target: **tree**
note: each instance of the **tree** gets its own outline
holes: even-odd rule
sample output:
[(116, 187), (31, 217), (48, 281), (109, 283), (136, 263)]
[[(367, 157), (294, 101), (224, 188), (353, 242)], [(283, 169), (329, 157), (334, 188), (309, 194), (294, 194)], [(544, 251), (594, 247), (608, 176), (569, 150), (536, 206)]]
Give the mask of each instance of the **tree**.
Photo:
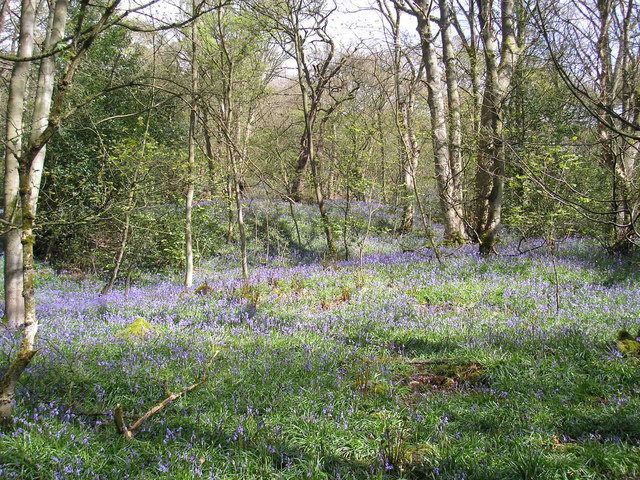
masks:
[(393, 91), (391, 95), (394, 113), (394, 123), (400, 147), (402, 180), (400, 188), (401, 192), (402, 218), (399, 232), (408, 233), (414, 224), (414, 204), (413, 199), (416, 188), (416, 178), (420, 156), (420, 146), (416, 135), (414, 119), (415, 103), (415, 92), (420, 79), (416, 69), (402, 48), (400, 36), (401, 11), (395, 3), (393, 11), (388, 2), (377, 0), (377, 6), (391, 34), (391, 43)]
[(20, 184), (19, 164), (23, 139), (23, 117), (26, 98), (26, 90), (30, 66), (28, 59), (32, 56), (34, 47), (35, 1), (24, 1), (21, 7), (19, 43), (17, 56), (26, 60), (15, 63), (12, 70), (7, 104), (4, 191), (4, 220), (8, 230), (4, 235), (5, 261), (4, 269), (5, 291), (5, 310), (9, 328), (16, 329), (24, 323), (23, 276), (23, 258), (20, 227), (21, 219), (20, 196), (19, 192)]
[(229, 172), (229, 201), (235, 202), (235, 217), (239, 233), (242, 275), (245, 280), (248, 276), (247, 238), (244, 217), (243, 201), (250, 141), (254, 124), (259, 113), (261, 103), (268, 91), (268, 87), (279, 62), (268, 36), (254, 16), (238, 5), (230, 5), (203, 19), (201, 36), (202, 50), (202, 77), (204, 93), (201, 102), (212, 125), (205, 125), (205, 139), (209, 156), (213, 156), (210, 133), (214, 131), (222, 152), (219, 157), (226, 159), (225, 171)]
[(303, 132), (300, 138), (300, 148), (289, 190), (287, 195), (295, 202), (301, 201), (303, 197), (307, 168), (310, 167), (314, 193), (323, 223), (329, 254), (333, 256), (336, 251), (331, 224), (318, 176), (319, 168), (316, 152), (315, 129), (324, 98), (331, 89), (331, 81), (343, 67), (350, 55), (344, 55), (336, 61), (336, 48), (333, 40), (328, 34), (328, 21), (336, 6), (329, 7), (324, 0), (287, 0), (279, 4), (263, 6), (254, 3), (253, 8), (272, 26), (271, 30), (280, 46), (295, 63), (297, 84), (300, 90), (300, 103), (303, 120)]
[[(428, 103), (431, 121), (431, 134), (435, 167), (435, 172), (439, 198), (445, 225), (445, 240), (453, 242), (459, 242), (464, 240), (464, 227), (461, 209), (461, 186), (457, 180), (461, 175), (461, 161), (456, 148), (450, 149), (450, 137), (445, 100), (447, 93), (442, 78), (442, 71), (437, 52), (436, 38), (433, 32), (431, 17), (435, 4), (426, 0), (407, 0), (403, 2), (395, 0), (397, 7), (417, 18), (417, 29), (420, 39), (422, 54), (422, 63), (424, 68), (428, 93)], [(449, 18), (445, 11), (444, 17)], [(456, 157), (451, 155), (452, 150)]]
[[(113, 0), (103, 5), (95, 5), (83, 0), (78, 7), (73, 23), (74, 31), (69, 39), (64, 40), (68, 4), (66, 0), (57, 0), (50, 10), (50, 20), (47, 24), (45, 46), (42, 52), (33, 55), (33, 36), (35, 21), (35, 3), (31, 0), (23, 0), (21, 14), (21, 31), (17, 55), (0, 55), (0, 58), (14, 62), (9, 95), (7, 122), (7, 140), (11, 147), (5, 161), (5, 206), (4, 220), (11, 227), (5, 241), (9, 246), (5, 254), (5, 260), (10, 266), (6, 272), (5, 285), (12, 282), (11, 293), (16, 299), (16, 279), (22, 276), (22, 296), (24, 300), (24, 314), (18, 301), (7, 302), (7, 315), (14, 325), (22, 328), (21, 344), (0, 381), (0, 421), (6, 421), (11, 417), (17, 381), (36, 353), (35, 342), (38, 326), (35, 307), (35, 279), (34, 256), (36, 214), (44, 157), (41, 153), (59, 128), (64, 116), (65, 103), (76, 73), (96, 39), (104, 32), (116, 25), (123, 25), (135, 30), (155, 30), (126, 21), (127, 17), (141, 8), (120, 9), (121, 0)], [(41, 60), (41, 66), (32, 119), (31, 129), (23, 128), (22, 112), (26, 97), (26, 78), (29, 63), (33, 60)], [(56, 77), (54, 70), (56, 57), (61, 59), (61, 69)], [(20, 233), (21, 253), (15, 241), (16, 231)], [(24, 144), (25, 130), (30, 130), (29, 140)], [(189, 23), (191, 18), (171, 26)], [(203, 10), (200, 3), (196, 11), (200, 14)], [(52, 87), (57, 77), (57, 86)], [(22, 255), (22, 265), (18, 260)]]
[(600, 147), (602, 163), (608, 169), (611, 180), (610, 207), (606, 213), (608, 220), (598, 219), (609, 224), (612, 232), (611, 247), (613, 251), (627, 253), (638, 240), (638, 218), (640, 211), (639, 163), (640, 159), (640, 96), (638, 89), (640, 78), (640, 41), (636, 32), (640, 17), (636, 0), (584, 0), (541, 5), (537, 3), (535, 11), (537, 24), (543, 35), (551, 58), (561, 78), (580, 105), (594, 122)]
[(185, 207), (185, 270), (184, 283), (187, 288), (191, 287), (193, 283), (194, 266), (193, 261), (192, 216), (193, 203), (195, 187), (196, 147), (196, 132), (198, 116), (197, 100), (198, 94), (197, 33), (196, 9), (197, 7), (195, 0), (193, 0), (191, 13), (194, 19), (191, 23), (190, 28), (190, 56), (189, 60), (190, 68), (190, 86), (189, 90), (190, 96), (189, 134), (188, 141), (187, 182), (187, 187)]
[[(493, 253), (500, 224), (504, 189), (505, 157), (503, 138), (503, 108), (505, 100), (510, 91), (510, 86), (522, 47), (518, 43), (516, 33), (515, 0), (502, 0), (500, 6), (500, 18), (496, 18), (493, 0), (480, 0), (478, 4), (479, 10), (480, 32), (483, 48), (485, 64), (485, 82), (483, 91), (477, 154), (477, 167), (475, 181), (476, 203), (473, 222), (475, 239), (479, 244), (480, 252), (484, 254)], [(500, 42), (497, 38), (500, 31)]]

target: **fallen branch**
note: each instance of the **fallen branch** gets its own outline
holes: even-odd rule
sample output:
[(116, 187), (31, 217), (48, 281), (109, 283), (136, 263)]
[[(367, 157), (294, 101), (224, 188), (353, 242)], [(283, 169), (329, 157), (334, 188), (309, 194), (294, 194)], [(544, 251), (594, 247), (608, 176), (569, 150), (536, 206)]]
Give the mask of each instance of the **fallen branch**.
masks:
[(153, 407), (138, 419), (131, 427), (127, 427), (125, 421), (124, 421), (123, 408), (121, 404), (117, 404), (114, 411), (114, 419), (117, 432), (123, 435), (128, 440), (132, 439), (137, 429), (145, 422), (154, 415), (159, 412), (174, 401), (182, 396), (186, 393), (190, 392), (198, 388), (208, 381), (208, 377), (205, 376), (201, 381), (190, 386), (177, 393), (171, 394), (161, 402)]

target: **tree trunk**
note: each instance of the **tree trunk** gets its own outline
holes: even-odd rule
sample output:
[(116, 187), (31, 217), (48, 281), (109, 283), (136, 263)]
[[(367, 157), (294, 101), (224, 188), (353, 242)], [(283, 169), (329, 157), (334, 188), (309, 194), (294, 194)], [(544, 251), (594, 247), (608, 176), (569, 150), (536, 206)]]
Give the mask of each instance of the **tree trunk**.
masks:
[(456, 243), (462, 243), (465, 239), (463, 204), (463, 166), (461, 150), (462, 138), (461, 106), (456, 65), (456, 61), (451, 34), (451, 21), (448, 0), (439, 0), (440, 12), (440, 25), (447, 90), (448, 108), (448, 141), (450, 166), (452, 181), (452, 207), (457, 218), (452, 226), (452, 233), (451, 240)]
[(0, 33), (3, 32), (5, 20), (5, 17), (9, 10), (9, 0), (2, 0), (2, 4), (0, 8)]
[(319, 175), (318, 161), (314, 151), (312, 138), (310, 139), (311, 143), (310, 144), (311, 172), (315, 195), (318, 206), (327, 244), (328, 255), (331, 257), (335, 257), (337, 252), (333, 235), (333, 231), (329, 214), (327, 210), (322, 191)]
[[(15, 330), (24, 324), (23, 274), (23, 254), (21, 240), (21, 220), (19, 159), (22, 153), (23, 119), (26, 91), (31, 62), (15, 62), (11, 74), (7, 107), (4, 194), (4, 219), (12, 224), (5, 236), (4, 283), (5, 295), (5, 313), (9, 328)], [(35, 0), (23, 0), (21, 13), (18, 57), (32, 57), (34, 46)]]
[(433, 37), (431, 33), (429, 14), (426, 0), (420, 0), (422, 15), (417, 16), (418, 25), (417, 29), (421, 40), (422, 55), (426, 73), (426, 81), (429, 95), (428, 102), (432, 124), (431, 129), (436, 178), (440, 203), (442, 208), (445, 230), (444, 235), (445, 241), (459, 241), (460, 230), (462, 224), (461, 219), (455, 208), (455, 196), (448, 144), (447, 124), (441, 71), (437, 56)]
[[(191, 86), (189, 133), (188, 148), (187, 186), (185, 216), (185, 260), (186, 266), (184, 280), (185, 287), (189, 288), (193, 285), (194, 263), (193, 265), (192, 213), (195, 184), (195, 161), (197, 110), (196, 102), (197, 82), (197, 48), (196, 44), (197, 40), (197, 34), (196, 21), (194, 20), (191, 26)], [(193, 14), (195, 17), (195, 2), (193, 5)]]
[(406, 100), (401, 100), (398, 105), (398, 115), (400, 115), (401, 128), (402, 158), (402, 171), (403, 175), (402, 194), (402, 216), (400, 230), (401, 233), (407, 233), (411, 231), (414, 221), (415, 210), (413, 201), (416, 176), (420, 155), (420, 151), (416, 136), (413, 127), (413, 95), (409, 93)]
[(312, 160), (312, 155), (313, 131), (317, 116), (317, 107), (313, 105), (309, 109), (306, 88), (302, 88), (302, 92), (303, 112), (305, 116), (305, 121), (304, 130), (300, 139), (300, 151), (294, 171), (293, 177), (289, 191), (289, 194), (295, 202), (300, 202), (304, 199), (305, 179), (308, 166)]
[(120, 269), (122, 265), (127, 246), (131, 220), (131, 214), (133, 209), (135, 196), (135, 182), (130, 188), (125, 216), (125, 221), (120, 244), (113, 269), (108, 281), (103, 287), (100, 293), (102, 295), (109, 293), (118, 277)]
[(480, 123), (480, 136), (478, 143), (476, 182), (475, 236), (482, 254), (489, 254), (493, 252), (501, 219), (501, 213), (504, 185), (504, 161), (502, 107), (512, 79), (519, 53), (515, 32), (514, 0), (501, 0), (501, 18), (502, 40), (499, 66), (496, 61), (498, 52), (496, 35), (493, 28), (493, 0), (479, 0), (479, 12), (486, 68), (486, 81), (483, 94)]
[[(640, 106), (631, 104), (635, 96), (632, 69), (634, 61), (629, 42), (634, 7), (633, 2), (618, 4), (620, 10), (616, 16), (616, 6), (609, 0), (599, 0), (597, 4), (599, 30), (596, 45), (598, 61), (598, 83), (600, 103), (606, 108), (599, 109), (598, 115), (608, 124), (598, 122), (598, 131), (604, 162), (611, 169), (613, 182), (612, 201), (612, 228), (611, 251), (626, 254), (632, 249), (636, 232), (634, 224), (637, 220), (639, 207), (637, 192), (638, 170), (638, 161), (640, 153), (640, 141), (629, 138), (624, 138), (612, 131), (608, 125), (615, 125), (616, 121), (607, 109), (614, 110), (619, 103), (621, 114), (630, 124), (638, 121)], [(614, 46), (619, 39), (620, 45), (613, 48), (610, 29), (617, 16), (622, 16), (622, 24), (618, 25), (620, 38), (613, 41)], [(617, 54), (617, 61), (614, 68), (612, 56)], [(623, 126), (619, 126), (620, 132), (627, 129)]]
[[(46, 126), (38, 136), (31, 139), (28, 146), (20, 151), (18, 170), (22, 227), (21, 239), (23, 255), (22, 263), (23, 283), (22, 293), (24, 301), (24, 318), (20, 348), (11, 360), (8, 368), (0, 381), (0, 423), (7, 422), (12, 415), (16, 384), (36, 352), (34, 347), (38, 324), (35, 308), (35, 273), (33, 256), (35, 240), (34, 230), (36, 215), (35, 207), (40, 185), (31, 175), (34, 171), (34, 163), (39, 153), (60, 127), (63, 105), (75, 74), (88, 50), (97, 37), (104, 29), (107, 22), (118, 6), (117, 1), (106, 7), (100, 17), (86, 34), (82, 42), (77, 43), (69, 58), (51, 101)], [(32, 1), (26, 0), (23, 3), (24, 10), (21, 19), (21, 32), (24, 26), (25, 36), (20, 38), (21, 46), (23, 41), (32, 44), (32, 37), (34, 18)], [(9, 94), (10, 100), (24, 105), (24, 85), (17, 81), (15, 90)], [(22, 134), (22, 117), (17, 133)], [(21, 57), (30, 56), (24, 54), (27, 50), (22, 49)], [(60, 25), (55, 18), (51, 25)], [(19, 95), (12, 95), (22, 90), (21, 100)], [(35, 105), (43, 100), (36, 98)], [(18, 150), (13, 150), (14, 160)], [(7, 111), (15, 113), (10, 106)], [(17, 202), (11, 204), (15, 210)], [(61, 10), (54, 7), (56, 14)], [(14, 128), (18, 125), (11, 122)]]

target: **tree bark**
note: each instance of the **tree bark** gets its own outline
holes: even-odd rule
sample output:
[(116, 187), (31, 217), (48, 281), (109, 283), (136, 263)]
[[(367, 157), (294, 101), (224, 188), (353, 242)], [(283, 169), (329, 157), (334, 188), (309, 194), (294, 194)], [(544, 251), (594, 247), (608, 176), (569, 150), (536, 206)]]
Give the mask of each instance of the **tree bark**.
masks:
[[(20, 240), (22, 244), (22, 275), (23, 279), (22, 294), (24, 301), (24, 320), (22, 326), (22, 337), (20, 347), (0, 382), (0, 423), (7, 422), (12, 414), (15, 395), (15, 387), (19, 378), (37, 351), (34, 348), (38, 325), (35, 307), (35, 285), (34, 252), (35, 236), (34, 229), (36, 216), (35, 203), (33, 196), (37, 197), (40, 185), (30, 176), (34, 169), (34, 163), (39, 153), (59, 128), (65, 99), (76, 72), (86, 53), (99, 33), (104, 29), (107, 21), (113, 14), (119, 3), (115, 2), (106, 7), (100, 18), (87, 33), (86, 38), (77, 44), (52, 97), (45, 127), (39, 135), (31, 137), (29, 144), (21, 150), (18, 162), (18, 171), (22, 228)], [(34, 23), (33, 9), (27, 5), (25, 15), (20, 22)], [(32, 41), (33, 26), (27, 26), (25, 40)], [(25, 0), (25, 4), (32, 5), (29, 0)], [(36, 99), (36, 105), (43, 99)], [(52, 25), (57, 25), (55, 18)], [(18, 85), (19, 90), (25, 85)], [(24, 105), (24, 94), (21, 101)], [(54, 7), (55, 12), (61, 11)], [(15, 208), (16, 202), (11, 205)]]
[(504, 169), (505, 169), (502, 116), (503, 106), (512, 79), (519, 53), (515, 31), (514, 0), (501, 0), (501, 18), (502, 40), (500, 51), (500, 63), (497, 62), (498, 50), (496, 34), (493, 27), (493, 0), (479, 0), (479, 12), (486, 70), (486, 79), (481, 110), (480, 127), (480, 135), (478, 146), (476, 180), (476, 204), (474, 221), (476, 241), (482, 254), (491, 254), (494, 250), (501, 219), (501, 213), (504, 188)]
[(400, 137), (403, 149), (402, 152), (402, 167), (403, 179), (402, 188), (403, 192), (401, 197), (403, 211), (400, 228), (400, 233), (407, 233), (411, 231), (414, 221), (415, 211), (413, 199), (414, 195), (416, 175), (418, 167), (420, 155), (420, 150), (413, 126), (413, 111), (414, 107), (413, 100), (413, 95), (410, 91), (407, 95), (408, 98), (400, 100), (398, 107), (398, 114), (400, 117)]
[[(597, 21), (599, 29), (596, 44), (598, 63), (598, 75), (597, 80), (600, 104), (611, 110), (615, 110), (616, 104), (620, 105), (621, 115), (630, 123), (638, 121), (640, 106), (632, 104), (635, 94), (632, 69), (633, 55), (629, 50), (629, 32), (634, 6), (634, 0), (618, 4), (619, 12), (615, 11), (616, 7), (611, 0), (598, 0), (596, 3), (598, 16)], [(640, 153), (640, 141), (621, 138), (603, 123), (598, 122), (598, 131), (604, 163), (611, 169), (613, 181), (612, 200), (612, 231), (611, 250), (620, 253), (628, 253), (633, 245), (633, 238), (637, 233), (634, 228), (638, 213), (637, 187), (638, 175), (638, 160)], [(612, 23), (617, 21), (618, 50), (614, 55), (610, 30)], [(608, 125), (615, 125), (615, 120), (604, 107), (597, 112)], [(612, 57), (617, 53), (617, 61), (614, 67)], [(626, 129), (621, 125), (620, 130)]]
[(453, 179), (448, 141), (448, 133), (441, 68), (438, 62), (434, 40), (431, 30), (427, 0), (420, 0), (418, 10), (421, 14), (416, 16), (418, 23), (417, 29), (420, 36), (423, 62), (425, 67), (429, 109), (432, 124), (431, 129), (436, 178), (440, 203), (443, 215), (445, 231), (444, 235), (445, 241), (458, 242), (462, 225), (462, 220), (455, 207), (455, 187)]
[[(196, 21), (194, 20), (191, 25), (191, 61), (190, 110), (189, 129), (188, 150), (187, 183), (186, 203), (185, 212), (185, 268), (184, 283), (185, 287), (190, 288), (193, 284), (194, 267), (193, 258), (192, 219), (192, 214), (195, 184), (195, 162), (197, 111), (196, 101), (198, 84), (197, 79), (198, 72), (197, 67), (197, 34)], [(195, 1), (192, 5), (193, 12), (192, 13), (195, 17)]]
[(452, 226), (452, 235), (451, 240), (458, 244), (465, 241), (464, 215), (463, 208), (463, 166), (461, 149), (462, 139), (461, 105), (456, 61), (451, 32), (451, 13), (448, 0), (439, 0), (440, 16), (440, 30), (442, 42), (443, 56), (447, 89), (448, 111), (448, 135), (449, 157), (452, 182), (452, 207), (457, 218)]
[[(15, 62), (11, 74), (7, 107), (4, 193), (4, 219), (12, 224), (5, 236), (4, 282), (5, 294), (5, 311), (8, 327), (14, 330), (24, 324), (23, 273), (23, 254), (21, 240), (21, 217), (19, 160), (22, 153), (22, 142), (24, 134), (23, 123), (23, 116), (29, 72), (31, 61)], [(35, 7), (35, 0), (23, 0), (22, 5), (20, 23), (20, 33), (17, 57), (27, 58), (32, 56), (34, 47)]]

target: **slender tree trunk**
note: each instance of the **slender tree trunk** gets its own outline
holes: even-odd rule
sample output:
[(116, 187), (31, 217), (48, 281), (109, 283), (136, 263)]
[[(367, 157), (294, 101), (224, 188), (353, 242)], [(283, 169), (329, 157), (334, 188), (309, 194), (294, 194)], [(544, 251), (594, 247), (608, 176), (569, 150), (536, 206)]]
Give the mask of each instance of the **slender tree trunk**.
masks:
[(388, 202), (387, 181), (387, 175), (386, 168), (387, 158), (385, 144), (385, 135), (383, 130), (382, 111), (381, 113), (382, 108), (378, 109), (376, 114), (377, 124), (377, 129), (379, 148), (380, 155), (381, 181), (382, 199), (384, 204)]
[(101, 291), (101, 295), (105, 295), (110, 292), (118, 277), (120, 269), (122, 265), (127, 246), (130, 229), (131, 217), (135, 199), (135, 182), (130, 188), (125, 215), (125, 220), (121, 240), (113, 269), (108, 281), (103, 287)]
[[(10, 81), (7, 107), (4, 194), (4, 219), (11, 222), (12, 226), (5, 235), (4, 283), (5, 295), (5, 313), (10, 329), (18, 329), (24, 322), (23, 275), (23, 254), (21, 240), (21, 221), (19, 160), (22, 153), (23, 125), (23, 116), (29, 72), (31, 62), (14, 62)], [(21, 57), (32, 57), (34, 46), (35, 0), (24, 0), (22, 4), (19, 43), (17, 55)]]
[(451, 227), (452, 231), (451, 240), (456, 243), (462, 243), (465, 239), (463, 204), (463, 166), (461, 149), (462, 137), (461, 106), (455, 55), (451, 33), (452, 28), (448, 0), (439, 0), (440, 12), (440, 31), (442, 40), (443, 56), (445, 67), (445, 75), (447, 88), (448, 112), (448, 137), (450, 168), (452, 179), (452, 195), (451, 202), (457, 218)]
[(0, 8), (0, 33), (2, 32), (4, 28), (5, 18), (9, 10), (9, 0), (2, 0), (2, 4)]
[(315, 195), (318, 206), (327, 244), (328, 253), (330, 257), (335, 257), (337, 252), (333, 235), (333, 231), (329, 214), (323, 196), (319, 174), (319, 169), (317, 156), (314, 151), (313, 139), (309, 138), (310, 143), (311, 172)]
[(244, 213), (242, 201), (242, 191), (240, 187), (241, 178), (237, 160), (233, 145), (228, 145), (228, 152), (233, 176), (232, 180), (233, 190), (236, 207), (237, 222), (238, 226), (240, 245), (242, 278), (246, 280), (249, 274), (248, 267), (247, 240), (246, 233), (246, 228), (244, 220)]
[[(630, 31), (635, 5), (633, 0), (616, 4), (610, 0), (598, 0), (596, 4), (598, 16), (599, 30), (596, 45), (598, 60), (598, 83), (600, 104), (612, 110), (619, 101), (621, 114), (629, 123), (637, 122), (640, 114), (640, 104), (633, 105), (633, 98), (639, 95), (634, 91), (632, 67), (634, 61), (633, 54), (630, 50)], [(640, 156), (640, 141), (622, 138), (602, 122), (598, 122), (598, 131), (604, 162), (611, 170), (613, 187), (612, 196), (612, 231), (611, 250), (620, 253), (628, 253), (633, 245), (633, 238), (637, 233), (634, 228), (638, 213), (637, 183), (639, 178), (638, 169), (638, 160)], [(621, 18), (619, 46), (613, 48), (610, 30), (612, 22), (617, 22), (616, 7)], [(603, 107), (597, 114), (610, 125), (615, 125), (617, 120)], [(613, 55), (617, 55), (617, 61), (614, 67), (612, 60)], [(619, 130), (624, 131), (625, 127), (621, 126)], [(613, 49), (618, 49), (614, 54)]]
[(478, 35), (475, 22), (476, 20), (476, 0), (469, 0), (469, 12), (468, 16), (469, 26), (469, 44), (468, 53), (469, 57), (472, 86), (473, 99), (473, 132), (476, 139), (478, 137), (480, 129), (480, 120), (482, 104), (481, 79), (482, 73), (478, 63)]
[(402, 210), (402, 214), (399, 233), (407, 233), (411, 231), (414, 222), (415, 210), (413, 200), (417, 170), (420, 156), (420, 151), (413, 126), (414, 97), (413, 92), (415, 78), (411, 78), (408, 82), (401, 79), (404, 74), (401, 63), (402, 55), (402, 49), (400, 41), (400, 11), (397, 6), (392, 10), (383, 1), (378, 0), (378, 9), (383, 15), (391, 31), (393, 39), (393, 52), (394, 110), (396, 133), (401, 147), (400, 151), (399, 200)]
[(230, 243), (234, 241), (235, 236), (234, 232), (234, 228), (236, 221), (236, 217), (233, 206), (234, 202), (235, 189), (234, 185), (233, 174), (227, 175), (226, 182), (226, 189), (225, 196), (227, 212), (227, 231), (225, 235), (227, 243)]
[(203, 135), (205, 143), (205, 151), (210, 182), (209, 189), (210, 194), (215, 191), (216, 183), (216, 169), (214, 161), (214, 155), (213, 144), (209, 125), (208, 108), (205, 107), (202, 111), (202, 115)]
[(313, 101), (309, 99), (309, 94), (303, 69), (304, 48), (300, 37), (300, 33), (297, 30), (294, 35), (295, 39), (295, 51), (298, 79), (299, 86), (301, 91), (302, 109), (304, 117), (304, 130), (300, 139), (300, 150), (289, 190), (289, 196), (296, 202), (300, 202), (303, 198), (305, 183), (305, 177), (308, 164), (312, 161), (313, 137), (313, 130), (317, 114), (317, 109), (313, 106)]
[[(101, 295), (106, 295), (113, 287), (118, 277), (123, 262), (127, 247), (131, 226), (131, 219), (135, 203), (138, 172), (136, 171), (129, 187), (129, 191), (125, 215), (125, 221), (121, 239), (114, 266), (108, 281), (103, 287), (101, 291)], [(146, 156), (147, 145), (150, 127), (152, 110), (155, 99), (155, 89), (156, 55), (155, 36), (153, 42), (152, 87), (148, 107), (148, 109), (140, 154), (140, 157), (144, 160)], [(131, 266), (127, 275), (127, 281), (130, 281), (131, 271)], [(124, 292), (128, 292), (127, 286)]]
[[(192, 213), (195, 185), (195, 163), (197, 108), (196, 104), (198, 83), (197, 82), (197, 32), (196, 21), (194, 20), (191, 25), (191, 93), (191, 98), (188, 149), (187, 187), (185, 217), (185, 248), (186, 266), (185, 270), (184, 283), (187, 288), (191, 287), (193, 283), (194, 266), (193, 261), (192, 217)], [(195, 16), (195, 2), (193, 5), (193, 13)]]
[(420, 152), (418, 142), (413, 127), (413, 95), (409, 93), (406, 100), (400, 100), (398, 107), (398, 115), (400, 115), (401, 142), (403, 147), (402, 154), (402, 171), (403, 175), (402, 194), (402, 199), (403, 209), (400, 232), (407, 233), (411, 231), (414, 221), (415, 211), (413, 199), (415, 186), (416, 175), (418, 167)]

